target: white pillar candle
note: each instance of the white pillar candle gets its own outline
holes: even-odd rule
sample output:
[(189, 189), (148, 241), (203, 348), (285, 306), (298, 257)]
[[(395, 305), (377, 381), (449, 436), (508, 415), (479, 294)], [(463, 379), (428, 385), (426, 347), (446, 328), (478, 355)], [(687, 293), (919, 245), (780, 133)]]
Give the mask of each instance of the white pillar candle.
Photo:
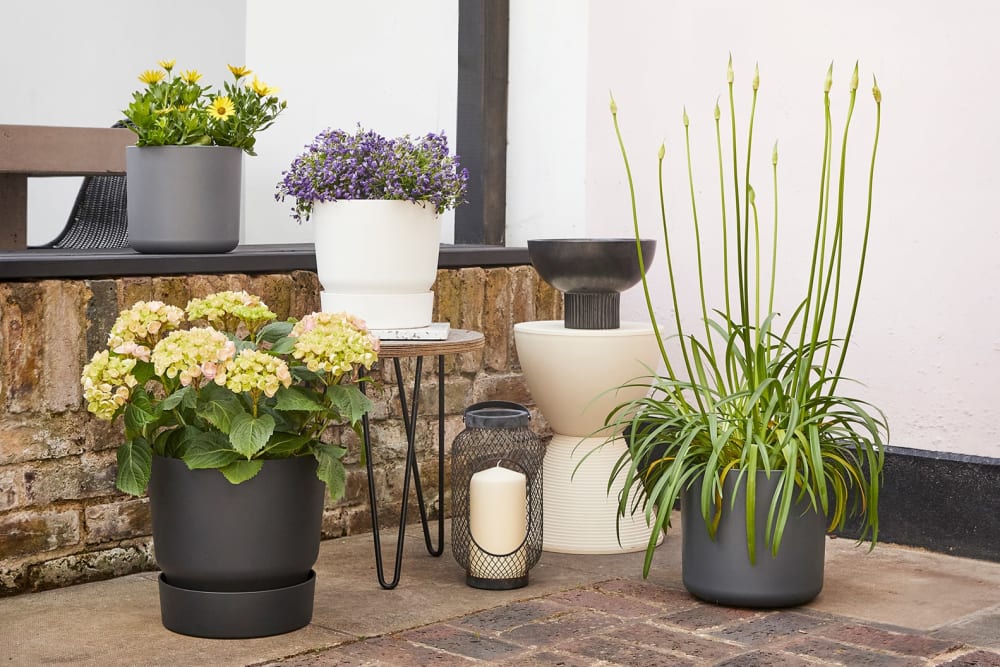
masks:
[[(492, 578), (504, 570), (499, 559), (488, 554), (509, 554), (521, 547), (527, 532), (527, 492), (526, 476), (522, 473), (498, 466), (479, 471), (471, 477), (469, 491), (470, 531), (475, 543), (470, 546), (470, 572), (473, 576)], [(476, 544), (484, 551), (489, 553), (477, 553)], [(512, 572), (513, 577), (520, 574)]]

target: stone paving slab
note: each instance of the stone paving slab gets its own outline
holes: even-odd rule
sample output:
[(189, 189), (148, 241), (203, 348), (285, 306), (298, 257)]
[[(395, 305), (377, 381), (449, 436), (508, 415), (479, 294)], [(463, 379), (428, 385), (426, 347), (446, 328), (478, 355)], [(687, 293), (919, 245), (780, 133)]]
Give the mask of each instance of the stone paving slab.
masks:
[[(1000, 665), (1000, 564), (951, 557), (882, 544), (872, 553), (848, 540), (830, 539), (827, 550), (825, 588), (815, 602), (786, 612), (734, 609), (701, 603), (686, 592), (681, 582), (679, 533), (672, 530), (657, 551), (649, 579), (641, 579), (642, 553), (595, 556), (545, 553), (531, 573), (530, 586), (512, 591), (485, 591), (469, 588), (447, 545), (442, 558), (428, 557), (417, 527), (411, 525), (405, 545), (402, 578), (396, 590), (381, 590), (376, 582), (370, 534), (323, 542), (317, 566), (317, 594), (312, 624), (301, 630), (276, 637), (237, 641), (197, 639), (171, 633), (160, 625), (155, 572), (0, 600), (0, 667), (56, 664), (106, 667), (142, 665), (387, 665), (657, 665), (811, 665)], [(394, 553), (394, 530), (382, 533), (384, 553)]]

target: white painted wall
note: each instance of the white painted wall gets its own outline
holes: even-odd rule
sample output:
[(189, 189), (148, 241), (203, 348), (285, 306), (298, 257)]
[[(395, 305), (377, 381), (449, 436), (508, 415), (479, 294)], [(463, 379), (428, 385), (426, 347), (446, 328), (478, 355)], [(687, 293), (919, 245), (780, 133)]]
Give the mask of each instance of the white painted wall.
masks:
[(528, 238), (584, 236), (586, 227), (586, 130), (588, 22), (587, 4), (574, 0), (510, 0), (510, 21), (507, 178), (507, 218), (506, 241), (508, 246), (525, 246)]
[[(274, 202), (275, 186), (291, 162), (316, 135), (327, 127), (353, 129), (358, 122), (387, 136), (445, 131), (453, 149), (456, 130), (458, 0), (413, 3), (407, 0), (381, 0), (374, 2), (298, 0), (247, 0), (247, 64), (259, 70), (262, 79), (281, 88), (280, 96), (288, 101), (288, 109), (271, 129), (258, 136), (258, 157), (245, 160), (245, 241), (251, 243), (312, 242), (311, 222), (299, 225), (290, 216), (293, 201)], [(442, 241), (449, 242), (454, 238), (454, 212), (443, 215)]]
[[(174, 0), (168, 5), (117, 0), (84, 3), (73, 0), (33, 0), (4, 3), (0, 47), (0, 75), (4, 102), (0, 110), (0, 124), (25, 124), (106, 127), (118, 120), (132, 93), (142, 85), (136, 78), (144, 69), (155, 67), (158, 59), (176, 58), (178, 68), (200, 70), (206, 79), (219, 84), (229, 75), (225, 64), (242, 62), (245, 48), (245, 3), (240, 0)], [(81, 179), (61, 178), (29, 178), (29, 244), (44, 244), (56, 236), (65, 225)]]
[[(847, 0), (836, 7), (786, 0), (637, 3), (593, 0), (561, 8), (588, 22), (585, 108), (560, 107), (562, 127), (584, 123), (586, 235), (619, 236), (630, 231), (628, 195), (608, 109), (608, 90), (613, 89), (638, 182), (642, 233), (659, 239), (659, 207), (656, 189), (656, 150), (666, 140), (668, 216), (676, 229), (689, 228), (690, 215), (681, 116), (685, 103), (691, 118), (693, 160), (705, 244), (718, 247), (718, 185), (712, 110), (717, 96), (724, 93), (727, 54), (732, 52), (737, 75), (739, 129), (743, 134), (754, 62), (761, 63), (761, 88), (755, 136), (758, 202), (765, 220), (770, 221), (770, 148), (775, 138), (780, 140), (781, 227), (779, 308), (787, 314), (803, 288), (808, 239), (816, 209), (822, 129), (822, 83), (829, 61), (835, 62), (834, 115), (843, 118), (850, 68), (859, 59), (863, 74), (848, 160), (850, 242), (858, 242), (873, 123), (870, 74), (877, 73), (884, 96), (869, 265), (847, 374), (867, 383), (856, 392), (884, 409), (890, 420), (892, 445), (1000, 457), (1000, 410), (996, 401), (995, 378), (1000, 376), (1000, 327), (998, 303), (1000, 229), (993, 219), (994, 184), (1000, 180), (1000, 136), (992, 119), (998, 98), (992, 79), (1000, 61), (993, 34), (1000, 12), (992, 3), (968, 1), (953, 5)], [(685, 321), (698, 325), (694, 254), (676, 255)], [(670, 322), (662, 247), (652, 270), (661, 321)], [(534, 82), (539, 74), (512, 69), (511, 97), (529, 97), (518, 77)], [(626, 316), (641, 318), (645, 311), (638, 289), (625, 297)], [(711, 302), (721, 304), (719, 269), (706, 270)], [(547, 178), (576, 184), (579, 175), (573, 165), (547, 173)], [(536, 94), (561, 83), (557, 75), (536, 83)], [(678, 232), (675, 249), (691, 241), (690, 231)], [(528, 46), (512, 42), (512, 52)], [(516, 211), (530, 207), (518, 201)]]

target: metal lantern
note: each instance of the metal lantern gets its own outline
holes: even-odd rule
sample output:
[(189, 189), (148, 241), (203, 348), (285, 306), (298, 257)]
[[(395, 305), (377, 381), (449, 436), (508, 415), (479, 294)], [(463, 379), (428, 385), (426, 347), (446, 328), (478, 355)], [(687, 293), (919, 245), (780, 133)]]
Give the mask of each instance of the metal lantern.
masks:
[(542, 551), (542, 470), (545, 448), (537, 436), (528, 428), (530, 414), (526, 408), (516, 403), (503, 401), (488, 401), (469, 406), (464, 413), (465, 429), (454, 440), (452, 455), (452, 548), (455, 560), (465, 568), (467, 585), (478, 588), (496, 590), (514, 589), (528, 585), (528, 570), (537, 563)]

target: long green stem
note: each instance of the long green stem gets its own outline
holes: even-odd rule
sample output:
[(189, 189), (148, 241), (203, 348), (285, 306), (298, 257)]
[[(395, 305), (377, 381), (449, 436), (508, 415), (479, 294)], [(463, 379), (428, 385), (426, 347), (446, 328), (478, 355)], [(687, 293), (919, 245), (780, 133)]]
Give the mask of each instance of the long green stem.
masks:
[(778, 219), (779, 215), (778, 210), (778, 188), (777, 165), (778, 159), (777, 142), (776, 140), (772, 154), (773, 178), (773, 203), (774, 213), (773, 217), (771, 269), (771, 276), (769, 296), (767, 312), (769, 315), (774, 312), (774, 295), (776, 280), (777, 250), (778, 226)]
[[(693, 171), (690, 148), (689, 119), (685, 109), (683, 115), (683, 121), (685, 132), (685, 143), (690, 195), (695, 236), (700, 302), (704, 328), (709, 349), (712, 359), (716, 358), (712, 335), (709, 324), (704, 285), (702, 252), (695, 191), (693, 180)], [(662, 168), (661, 171), (660, 169), (662, 183)]]
[(722, 260), (725, 312), (727, 323), (731, 318), (731, 309), (729, 289), (729, 268), (727, 214), (727, 210), (725, 198), (725, 189), (722, 145), (721, 147), (720, 108), (717, 100), (714, 110), (714, 114), (717, 144), (717, 150), (719, 173), (722, 232)]
[[(829, 68), (824, 86), (824, 105), (825, 129), (821, 167), (819, 206), (817, 217), (808, 283), (803, 311), (804, 317), (801, 328), (798, 349), (802, 351), (805, 347), (806, 336), (809, 329), (809, 314), (812, 301), (816, 277), (816, 268), (820, 244), (820, 237), (823, 226), (826, 185), (830, 159), (830, 140), (831, 130), (829, 93), (832, 86), (832, 62)], [(800, 404), (803, 398), (811, 359), (811, 352), (806, 359), (800, 355), (796, 359), (792, 394)]]
[[(671, 248), (665, 210), (665, 198), (663, 182), (663, 160), (665, 153), (665, 148), (662, 144), (658, 156), (658, 183), (662, 225), (665, 243), (665, 251), (670, 279), (672, 300), (676, 326), (687, 377), (693, 382), (695, 377), (692, 366), (680, 315), (679, 303), (673, 269)], [(701, 393), (696, 391), (694, 394), (700, 413), (705, 413), (705, 408), (702, 398)]]
[[(645, 265), (641, 247), (634, 182), (626, 150), (617, 117), (617, 106), (612, 96), (610, 102), (610, 109), (612, 116), (613, 124), (625, 167), (629, 189), (635, 239), (640, 267), (641, 281), (645, 300), (661, 356), (668, 374), (672, 380), (676, 380), (676, 376), (672, 368), (653, 309), (646, 273)], [(676, 290), (673, 278), (672, 266), (669, 260), (669, 241), (665, 240), (671, 288), (676, 303)], [(663, 151), (661, 147), (660, 162), (662, 166)], [(666, 229), (665, 216), (664, 212), (664, 229)]]
[[(856, 63), (852, 76), (850, 88), (850, 100), (843, 134), (840, 170), (838, 180), (838, 207), (835, 231), (836, 279), (834, 283), (834, 292), (829, 324), (828, 343), (824, 352), (824, 357), (822, 367), (824, 375), (828, 366), (831, 353), (839, 302), (842, 267), (843, 247), (844, 197), (848, 134), (855, 104), (858, 81), (858, 64)], [(833, 269), (833, 260), (831, 256), (831, 272)], [(826, 295), (824, 295), (824, 310), (825, 308)]]
[(867, 253), (869, 238), (875, 164), (880, 132), (881, 110), (881, 92), (873, 76), (873, 94), (876, 104), (876, 122), (873, 146), (870, 164), (866, 216), (861, 255), (857, 281), (848, 324), (845, 334), (840, 358), (831, 385), (830, 392), (833, 396), (841, 374), (853, 330), (860, 294)]

